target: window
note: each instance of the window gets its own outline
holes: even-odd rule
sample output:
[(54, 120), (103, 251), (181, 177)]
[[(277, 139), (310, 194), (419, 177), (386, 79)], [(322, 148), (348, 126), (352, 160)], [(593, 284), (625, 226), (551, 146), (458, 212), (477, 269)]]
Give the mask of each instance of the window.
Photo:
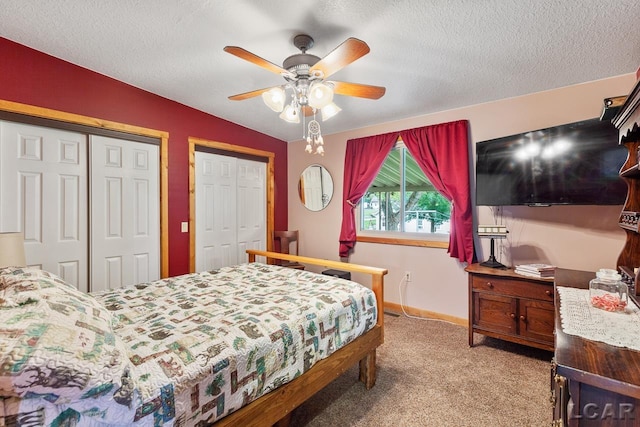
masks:
[(360, 206), (360, 230), (364, 232), (369, 231), (391, 233), (417, 233), (421, 235), (429, 235), (431, 240), (440, 240), (449, 237), (450, 227), (451, 203), (435, 189), (403, 144), (399, 142), (390, 152), (376, 178), (363, 197)]

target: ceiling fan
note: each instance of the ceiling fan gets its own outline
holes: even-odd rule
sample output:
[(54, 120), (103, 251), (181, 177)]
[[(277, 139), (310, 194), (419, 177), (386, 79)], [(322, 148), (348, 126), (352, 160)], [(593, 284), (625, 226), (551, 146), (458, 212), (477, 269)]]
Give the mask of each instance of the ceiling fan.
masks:
[[(286, 80), (284, 84), (265, 88), (230, 96), (229, 100), (243, 100), (262, 95), (264, 101), (272, 110), (283, 113), (279, 117), (288, 122), (299, 123), (301, 112), (303, 116), (315, 115), (317, 111), (321, 112), (323, 122), (341, 110), (333, 101), (333, 94), (372, 99), (378, 99), (384, 95), (386, 89), (382, 87), (355, 83), (327, 80), (330, 76), (356, 60), (367, 54), (370, 50), (366, 43), (356, 38), (348, 38), (323, 58), (307, 53), (314, 43), (313, 37), (304, 34), (294, 36), (293, 45), (302, 52), (290, 56), (285, 59), (281, 67), (237, 46), (225, 46), (224, 51), (257, 65), (271, 72), (281, 75)], [(309, 124), (309, 136), (314, 137), (316, 129), (319, 136), (319, 126), (314, 118)], [(287, 90), (290, 94), (291, 102), (287, 104)]]

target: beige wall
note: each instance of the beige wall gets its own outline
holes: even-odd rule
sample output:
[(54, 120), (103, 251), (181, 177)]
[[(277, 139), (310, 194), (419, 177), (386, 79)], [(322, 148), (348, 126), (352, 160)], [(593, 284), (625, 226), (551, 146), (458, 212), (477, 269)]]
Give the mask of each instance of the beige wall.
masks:
[[(470, 121), (473, 146), (475, 142), (600, 116), (604, 98), (629, 94), (635, 82), (635, 74), (628, 74), (572, 86), (378, 125), (325, 137), (326, 155), (322, 157), (305, 153), (303, 141), (290, 143), (288, 149), (289, 228), (301, 230), (300, 247), (301, 255), (338, 260), (338, 238), (340, 233), (344, 154), (348, 139), (463, 119)], [(593, 271), (603, 267), (615, 268), (616, 259), (624, 243), (625, 233), (616, 226), (621, 206), (554, 206), (545, 208), (523, 207), (504, 207), (500, 213), (484, 206), (474, 210), (474, 223), (506, 223), (510, 236), (497, 244), (497, 256), (502, 263), (510, 265), (526, 262), (548, 262), (560, 267)], [(390, 271), (385, 280), (385, 301), (397, 304), (401, 302), (413, 309), (464, 319), (468, 317), (467, 277), (462, 264), (448, 256), (446, 249), (423, 248), (364, 243), (358, 242), (350, 262), (386, 268)], [(328, 168), (334, 180), (334, 196), (327, 208), (319, 212), (308, 211), (300, 202), (297, 193), (298, 178), (304, 167), (317, 162)], [(478, 257), (483, 262), (489, 255), (489, 240), (475, 240), (479, 244)], [(406, 270), (411, 271), (413, 279), (407, 286), (401, 285), (401, 278)], [(355, 280), (365, 281), (364, 277), (353, 276)]]

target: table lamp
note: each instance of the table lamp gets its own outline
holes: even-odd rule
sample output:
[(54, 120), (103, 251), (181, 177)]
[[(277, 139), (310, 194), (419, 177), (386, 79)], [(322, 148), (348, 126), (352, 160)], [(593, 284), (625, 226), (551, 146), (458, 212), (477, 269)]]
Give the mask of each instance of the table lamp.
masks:
[(506, 226), (502, 225), (478, 225), (478, 236), (482, 238), (485, 237), (491, 239), (490, 244), (490, 256), (488, 260), (484, 262), (480, 263), (480, 265), (492, 268), (501, 269), (507, 269), (507, 267), (501, 263), (497, 261), (495, 254), (494, 239), (502, 239), (506, 238), (507, 233)]
[(0, 232), (0, 268), (12, 266), (18, 267), (22, 267), (26, 266), (25, 252), (24, 247), (24, 238), (22, 232)]

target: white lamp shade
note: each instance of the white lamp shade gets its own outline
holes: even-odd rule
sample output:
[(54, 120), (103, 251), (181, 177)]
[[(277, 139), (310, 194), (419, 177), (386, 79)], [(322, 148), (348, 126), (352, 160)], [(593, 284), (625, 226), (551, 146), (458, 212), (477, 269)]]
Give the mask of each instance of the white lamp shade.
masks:
[(295, 108), (290, 104), (285, 107), (283, 112), (281, 113), (279, 117), (284, 120), (290, 123), (299, 123), (300, 119), (299, 114), (296, 108)]
[(341, 111), (341, 108), (336, 105), (335, 103), (331, 102), (331, 103), (327, 105), (323, 108), (321, 109), (322, 119), (324, 121), (325, 121), (336, 115), (337, 113)]
[(308, 102), (309, 106), (317, 109), (321, 109), (332, 102), (333, 98), (333, 92), (332, 88), (325, 84), (319, 81), (312, 83), (309, 90)]
[(280, 87), (274, 87), (269, 90), (262, 93), (262, 97), (265, 104), (275, 112), (282, 112), (285, 104), (286, 94), (284, 90)]
[(22, 232), (0, 232), (0, 268), (13, 266), (18, 267), (22, 267), (26, 266), (24, 246), (24, 238)]

